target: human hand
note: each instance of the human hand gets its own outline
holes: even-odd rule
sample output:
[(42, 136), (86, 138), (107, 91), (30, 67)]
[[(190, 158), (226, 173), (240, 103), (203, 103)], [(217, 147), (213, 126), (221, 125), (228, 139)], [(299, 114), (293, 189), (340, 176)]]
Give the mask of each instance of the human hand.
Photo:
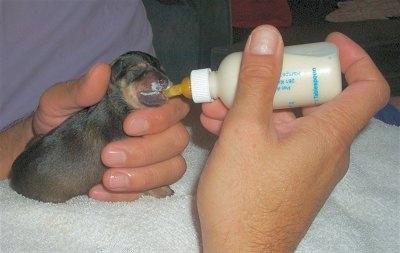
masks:
[(220, 135), (203, 170), (198, 187), (197, 202), (202, 234), (204, 252), (213, 252), (285, 252), (294, 250), (333, 189), (345, 174), (349, 164), (349, 151), (352, 141), (373, 115), (386, 104), (389, 94), (387, 83), (368, 55), (355, 43), (342, 34), (334, 33), (328, 36), (327, 40), (336, 44), (339, 48), (341, 67), (349, 86), (329, 103), (302, 109), (304, 117), (297, 118), (290, 110), (278, 110), (273, 113), (272, 102), (281, 71), (283, 48), (283, 43), (278, 31), (270, 26), (261, 26), (254, 31), (247, 42), (242, 62), (237, 95), (229, 112), (220, 102), (204, 105), (201, 119), (204, 127)]
[(133, 137), (113, 142), (105, 146), (101, 155), (103, 163), (109, 168), (105, 173), (103, 177), (103, 183), (93, 187), (89, 193), (90, 197), (100, 200), (117, 201), (125, 201), (134, 200), (140, 197), (144, 191), (171, 184), (181, 178), (186, 169), (186, 163), (181, 154), (189, 141), (189, 135), (185, 127), (180, 121), (185, 117), (189, 110), (189, 106), (179, 98), (173, 98), (161, 107), (153, 108), (146, 108), (135, 111), (127, 116), (123, 125), (125, 133)]
[[(181, 177), (185, 171), (186, 167), (185, 161), (180, 154), (188, 143), (188, 134), (183, 125), (178, 122), (189, 112), (189, 106), (178, 98), (171, 100), (163, 106), (156, 108), (148, 108), (134, 111), (126, 117), (123, 127), (126, 134), (132, 137), (110, 143), (102, 150), (101, 159), (108, 168), (103, 177), (103, 184), (96, 185), (89, 191), (89, 196), (98, 200), (113, 201), (124, 201), (138, 199), (144, 191), (173, 183)], [(110, 76), (110, 69), (108, 64), (95, 64), (86, 75), (76, 80), (59, 83), (51, 87), (42, 95), (38, 107), (33, 116), (33, 129), (36, 134), (42, 134), (46, 133), (72, 115), (83, 108), (90, 106), (100, 101), (107, 90)]]
[(94, 104), (101, 100), (107, 90), (108, 82), (110, 75), (110, 67), (106, 64), (98, 64), (92, 67), (91, 71), (80, 79), (63, 82), (58, 83), (46, 90), (42, 95), (38, 107), (34, 113), (28, 117), (21, 119), (4, 130), (0, 131), (0, 179), (4, 179), (9, 177), (12, 164), (25, 148), (28, 142), (36, 135), (41, 135), (48, 132), (78, 111), (86, 107)]

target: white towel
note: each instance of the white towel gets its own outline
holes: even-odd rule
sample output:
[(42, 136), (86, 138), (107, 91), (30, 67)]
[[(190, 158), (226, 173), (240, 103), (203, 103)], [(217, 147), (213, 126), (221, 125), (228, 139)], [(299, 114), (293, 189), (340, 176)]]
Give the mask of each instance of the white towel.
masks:
[(338, 8), (326, 16), (326, 20), (332, 22), (340, 22), (359, 21), (373, 19), (386, 19), (390, 17), (400, 17), (400, 0), (354, 0), (352, 1), (348, 1), (338, 2)]
[[(198, 177), (215, 139), (197, 127), (192, 132), (192, 141), (184, 154), (188, 164), (188, 170), (182, 179), (172, 186), (176, 195), (163, 199), (144, 197), (137, 201), (124, 203), (106, 203), (92, 200), (85, 196), (76, 197), (63, 204), (43, 203), (22, 197), (14, 192), (8, 185), (8, 180), (0, 181), (0, 252), (137, 252), (175, 252), (201, 252), (201, 240), (199, 234), (199, 222), (196, 214), (194, 194)], [(297, 252), (399, 252), (399, 203), (400, 189), (399, 158), (400, 128), (388, 125), (373, 119), (355, 141), (351, 150), (351, 162), (349, 172), (339, 184), (317, 217), (304, 239), (298, 247)]]

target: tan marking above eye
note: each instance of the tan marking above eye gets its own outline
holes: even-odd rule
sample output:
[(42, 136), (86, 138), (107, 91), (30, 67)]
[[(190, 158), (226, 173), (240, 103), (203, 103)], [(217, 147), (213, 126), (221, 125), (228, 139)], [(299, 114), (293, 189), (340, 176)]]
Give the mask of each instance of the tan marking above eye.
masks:
[(146, 70), (148, 68), (148, 64), (144, 63), (138, 63), (134, 65), (129, 67), (129, 71), (136, 70)]
[(139, 63), (133, 66), (135, 68), (147, 68), (147, 64), (145, 63)]

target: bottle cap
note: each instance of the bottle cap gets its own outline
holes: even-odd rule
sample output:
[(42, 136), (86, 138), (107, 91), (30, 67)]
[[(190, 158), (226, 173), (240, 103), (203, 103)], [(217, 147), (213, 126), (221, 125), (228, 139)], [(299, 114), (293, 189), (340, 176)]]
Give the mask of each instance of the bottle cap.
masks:
[(209, 83), (209, 77), (211, 70), (212, 69), (206, 68), (204, 69), (200, 69), (191, 71), (190, 78), (191, 88), (192, 98), (195, 103), (213, 102), (211, 101), (215, 100), (211, 97)]

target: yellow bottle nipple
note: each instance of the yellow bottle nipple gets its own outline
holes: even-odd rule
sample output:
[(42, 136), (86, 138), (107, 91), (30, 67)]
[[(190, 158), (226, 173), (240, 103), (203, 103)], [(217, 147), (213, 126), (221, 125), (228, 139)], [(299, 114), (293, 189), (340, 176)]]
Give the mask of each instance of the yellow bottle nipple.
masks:
[(163, 93), (166, 97), (170, 98), (171, 97), (182, 95), (187, 98), (191, 99), (192, 97), (190, 83), (190, 79), (189, 77), (185, 77), (181, 82), (181, 83), (173, 85), (163, 91)]

